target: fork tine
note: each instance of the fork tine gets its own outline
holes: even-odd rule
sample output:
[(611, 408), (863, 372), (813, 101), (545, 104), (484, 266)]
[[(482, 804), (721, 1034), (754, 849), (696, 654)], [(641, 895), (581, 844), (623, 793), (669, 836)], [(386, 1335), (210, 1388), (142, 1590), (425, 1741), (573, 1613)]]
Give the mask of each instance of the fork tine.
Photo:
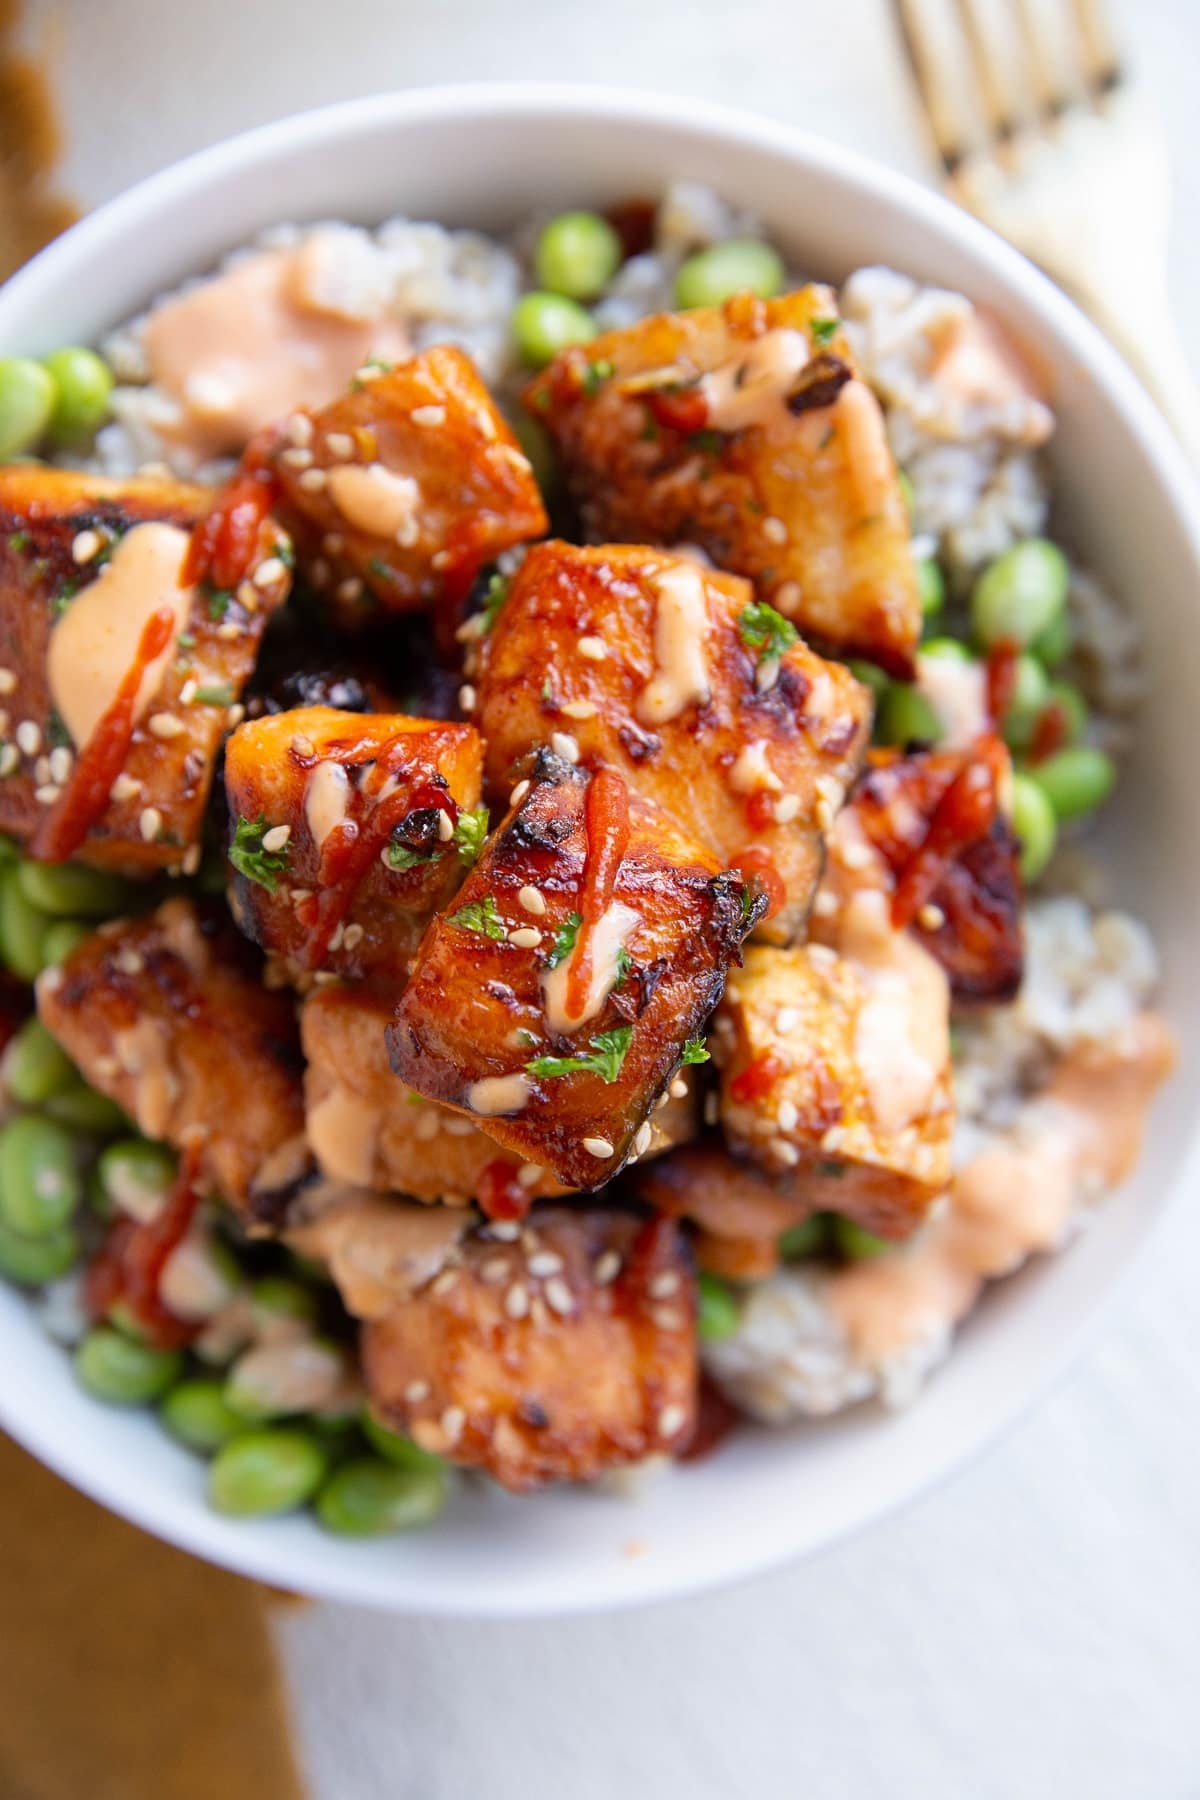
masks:
[(1096, 97), (1102, 97), (1112, 92), (1122, 81), (1121, 65), (1115, 42), (1109, 27), (1102, 0), (1072, 0), (1072, 11), (1083, 57), (1085, 81), (1090, 92)]
[(958, 111), (953, 102), (918, 0), (892, 0), (902, 45), (912, 70), (938, 153), (948, 177), (954, 178), (964, 159), (965, 150), (958, 124)]
[(1056, 120), (1067, 110), (1070, 103), (1062, 84), (1053, 76), (1054, 61), (1047, 46), (1037, 0), (1016, 0), (1016, 19), (1027, 78), (1033, 98), (1035, 113), (1045, 120)]
[(1001, 66), (996, 47), (983, 20), (977, 0), (955, 0), (955, 7), (970, 54), (972, 70), (983, 108), (989, 139), (1002, 150), (1010, 145), (1016, 130), (1016, 112), (1000, 74)]

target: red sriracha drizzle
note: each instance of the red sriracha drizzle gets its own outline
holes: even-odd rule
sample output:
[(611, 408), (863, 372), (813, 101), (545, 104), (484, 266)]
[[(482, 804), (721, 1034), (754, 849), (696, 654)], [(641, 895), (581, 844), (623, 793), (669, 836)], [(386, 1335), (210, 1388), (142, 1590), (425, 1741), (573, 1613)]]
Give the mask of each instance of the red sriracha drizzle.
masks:
[(165, 1306), (159, 1294), (159, 1283), (166, 1262), (188, 1231), (201, 1196), (198, 1183), (200, 1152), (194, 1145), (183, 1153), (175, 1183), (158, 1216), (144, 1223), (123, 1216), (114, 1223), (86, 1272), (83, 1295), (89, 1314), (96, 1320), (107, 1318), (117, 1301), (125, 1306), (150, 1343), (161, 1349), (178, 1348), (192, 1341), (202, 1328), (201, 1323), (182, 1320)]
[(220, 492), (210, 512), (194, 527), (181, 571), (181, 585), (190, 586), (205, 580), (218, 589), (235, 589), (255, 564), (262, 524), (278, 499), (278, 484), (264, 462), (270, 451), (270, 444), (254, 442), (246, 451), (239, 471)]
[(1003, 725), (1015, 697), (1020, 648), (1013, 640), (1002, 640), (990, 648), (986, 664), (986, 702), (990, 719), (997, 728)]
[(591, 977), (593, 930), (610, 905), (619, 871), (628, 845), (630, 830), (628, 787), (622, 775), (605, 764), (592, 776), (585, 799), (584, 817), (586, 840), (583, 878), (578, 907), (581, 923), (568, 973), (565, 1005), (570, 1016), (581, 1016), (586, 1009)]
[(79, 754), (61, 798), (39, 824), (31, 846), (32, 856), (44, 861), (62, 861), (72, 856), (109, 803), (110, 791), (123, 766), (134, 731), (137, 698), (146, 669), (170, 646), (175, 627), (174, 610), (164, 606), (151, 615), (143, 628), (133, 664), (126, 673), (115, 696)]
[(646, 403), (656, 423), (663, 427), (690, 435), (705, 428), (708, 421), (708, 406), (706, 397), (698, 387), (678, 389), (666, 389), (648, 392), (645, 396)]
[(730, 1097), (739, 1104), (753, 1104), (767, 1097), (781, 1075), (785, 1072), (786, 1064), (772, 1052), (765, 1052), (749, 1063), (745, 1069), (730, 1081)]
[(499, 1157), (485, 1166), (478, 1179), (477, 1197), (481, 1210), (489, 1219), (514, 1221), (525, 1218), (531, 1204), (531, 1195), (518, 1180), (518, 1164)]
[(933, 894), (956, 857), (988, 833), (997, 813), (1000, 785), (1009, 764), (1003, 743), (991, 734), (979, 739), (967, 754), (961, 769), (946, 789), (933, 812), (923, 841), (899, 874), (892, 900), (891, 917), (896, 930), (907, 926)]

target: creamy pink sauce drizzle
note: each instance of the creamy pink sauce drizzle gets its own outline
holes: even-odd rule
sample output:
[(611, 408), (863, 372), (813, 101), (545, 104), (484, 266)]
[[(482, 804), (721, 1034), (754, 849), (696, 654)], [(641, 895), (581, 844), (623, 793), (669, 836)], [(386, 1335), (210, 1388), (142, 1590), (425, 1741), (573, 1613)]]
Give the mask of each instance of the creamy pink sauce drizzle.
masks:
[(831, 1279), (827, 1297), (857, 1361), (873, 1366), (959, 1320), (971, 1309), (984, 1282), (1012, 1272), (1032, 1254), (1054, 1250), (1062, 1241), (1083, 1190), (1113, 1186), (1125, 1176), (1136, 1159), (1149, 1102), (1174, 1063), (1174, 1037), (1160, 1016), (1147, 1010), (1109, 1044), (1077, 1050), (1063, 1060), (1037, 1103), (1038, 1130), (1022, 1145), (999, 1144), (983, 1151), (959, 1171), (946, 1211), (908, 1248), (851, 1266)]

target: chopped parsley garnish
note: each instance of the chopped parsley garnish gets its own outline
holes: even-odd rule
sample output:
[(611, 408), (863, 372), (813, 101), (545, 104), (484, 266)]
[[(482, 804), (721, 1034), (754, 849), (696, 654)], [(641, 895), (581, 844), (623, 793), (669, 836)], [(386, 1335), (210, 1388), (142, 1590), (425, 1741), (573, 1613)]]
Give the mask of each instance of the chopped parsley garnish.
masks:
[(371, 574), (379, 580), (395, 581), (395, 571), (379, 557), (375, 557), (370, 560), (368, 567)]
[(746, 647), (757, 652), (759, 662), (776, 661), (798, 640), (798, 633), (795, 627), (766, 602), (752, 602), (743, 609), (738, 618), (739, 633)]
[(238, 818), (233, 841), (229, 851), (229, 859), (236, 870), (246, 878), (262, 886), (271, 894), (275, 893), (279, 877), (287, 870), (289, 845), (277, 850), (265, 850), (262, 839), (272, 828), (263, 815), (256, 819)]
[(741, 912), (741, 922), (744, 926), (751, 918), (756, 904), (757, 894), (751, 884), (747, 883), (743, 885), (740, 902)]
[(718, 457), (723, 453), (725, 438), (721, 432), (710, 428), (703, 428), (690, 434), (688, 438), (689, 446), (706, 455)]
[(73, 743), (72, 737), (59, 713), (55, 710), (51, 710), (46, 725), (46, 742), (50, 749), (62, 747), (72, 747)]
[(508, 579), (497, 571), (491, 577), (484, 595), (481, 612), (482, 626), (485, 633), (490, 632), (508, 597), (509, 585)]
[(819, 1161), (815, 1164), (815, 1173), (830, 1178), (840, 1178), (844, 1175), (846, 1166), (844, 1162), (835, 1160)]
[(295, 568), (295, 551), (293, 543), (286, 539), (281, 539), (276, 542), (275, 555), (288, 570)]
[(527, 1072), (541, 1079), (555, 1078), (579, 1072), (596, 1074), (607, 1084), (613, 1084), (618, 1078), (631, 1042), (633, 1026), (625, 1025), (591, 1038), (589, 1054), (567, 1057), (541, 1056), (533, 1059), (525, 1065)]
[(703, 1038), (698, 1037), (686, 1040), (681, 1059), (682, 1066), (701, 1064), (710, 1060), (710, 1055)]
[(417, 866), (431, 863), (437, 859), (440, 850), (414, 850), (398, 842), (391, 842), (387, 847), (385, 855), (388, 868), (398, 872), (405, 871)]
[(23, 530), (17, 530), (9, 534), (8, 541), (8, 546), (11, 551), (18, 554), (23, 553), (29, 546), (31, 541), (29, 533)]
[(613, 363), (607, 358), (588, 362), (584, 369), (582, 378), (584, 391), (590, 395), (595, 393), (603, 382), (611, 378), (615, 372)]
[(828, 344), (840, 328), (840, 320), (835, 317), (814, 318), (810, 323), (810, 332), (815, 342), (821, 345)]
[(552, 968), (557, 967), (574, 949), (583, 917), (577, 912), (572, 911), (555, 931), (547, 960), (547, 967)]
[(632, 955), (622, 946), (618, 949), (615, 961), (616, 971), (616, 976), (613, 986), (613, 992), (619, 991), (623, 987), (634, 964)]
[(192, 704), (226, 707), (233, 704), (234, 696), (232, 688), (227, 684), (197, 687), (192, 697)]
[(52, 602), (52, 611), (56, 618), (66, 611), (80, 589), (78, 581), (69, 577), (60, 587), (54, 596)]
[(194, 648), (196, 641), (194, 635), (190, 633), (180, 633), (176, 641), (179, 648), (186, 651)]
[(202, 586), (206, 597), (207, 614), (210, 620), (217, 622), (223, 620), (234, 598), (232, 590), (215, 588), (205, 582)]
[(449, 916), (449, 922), (463, 929), (482, 934), (495, 941), (503, 941), (506, 935), (506, 928), (499, 915), (494, 896), (488, 894), (483, 897), (482, 901), (469, 903)]
[(482, 805), (471, 811), (460, 813), (455, 827), (452, 841), (461, 859), (469, 863), (475, 862), (481, 853), (487, 834), (489, 819), (489, 809)]

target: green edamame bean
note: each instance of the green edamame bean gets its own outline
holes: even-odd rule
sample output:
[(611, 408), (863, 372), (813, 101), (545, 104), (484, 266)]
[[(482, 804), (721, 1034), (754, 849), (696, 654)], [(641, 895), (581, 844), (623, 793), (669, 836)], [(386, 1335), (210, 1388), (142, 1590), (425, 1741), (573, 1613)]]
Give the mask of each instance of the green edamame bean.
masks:
[(708, 1271), (701, 1271), (697, 1277), (698, 1295), (698, 1332), (701, 1340), (707, 1342), (720, 1342), (732, 1336), (737, 1330), (740, 1317), (740, 1307), (737, 1296), (727, 1283)]
[(5, 1051), (2, 1067), (3, 1085), (16, 1103), (23, 1106), (37, 1106), (71, 1086), (76, 1074), (74, 1065), (37, 1017), (31, 1017), (20, 1028)]
[(592, 211), (573, 211), (558, 216), (547, 225), (541, 234), (535, 251), (535, 267), (540, 286), (546, 290), (579, 301), (593, 300), (600, 294), (620, 266), (622, 251), (620, 238), (609, 222)]
[(972, 627), (976, 637), (985, 647), (1008, 641), (1022, 648), (1032, 645), (1055, 621), (1065, 605), (1069, 583), (1069, 565), (1061, 550), (1046, 539), (1032, 538), (1013, 545), (986, 568), (976, 582), (970, 604)]
[(360, 1421), (362, 1430), (372, 1448), (387, 1461), (400, 1468), (408, 1470), (439, 1469), (443, 1466), (442, 1459), (424, 1450), (408, 1437), (385, 1426), (370, 1411), (364, 1411)]
[(55, 918), (102, 918), (117, 915), (124, 911), (130, 902), (131, 890), (130, 885), (116, 876), (75, 863), (49, 864), (23, 860), (18, 866), (18, 880), (22, 891), (32, 906)]
[(378, 1458), (359, 1458), (343, 1465), (329, 1477), (316, 1498), (315, 1509), (318, 1520), (329, 1531), (344, 1536), (371, 1537), (430, 1525), (442, 1509), (446, 1494), (445, 1475), (433, 1469), (402, 1469)]
[(940, 658), (970, 663), (976, 660), (969, 647), (957, 639), (946, 636), (938, 636), (921, 643), (918, 653), (918, 658)]
[(40, 441), (50, 420), (57, 397), (56, 385), (51, 374), (38, 362), (22, 357), (0, 358), (0, 461), (29, 449)]
[(1017, 770), (1013, 776), (1011, 824), (1020, 846), (1019, 866), (1023, 880), (1030, 885), (1043, 873), (1053, 854), (1057, 836), (1057, 824), (1054, 808), (1038, 783), (1028, 774)]
[(1065, 605), (1051, 623), (1035, 639), (1031, 647), (1033, 652), (1047, 669), (1056, 668), (1068, 655), (1072, 646), (1072, 631), (1068, 612)]
[(1068, 682), (1053, 681), (1048, 684), (1045, 703), (1057, 709), (1063, 721), (1066, 735), (1065, 740), (1066, 744), (1074, 744), (1084, 733), (1088, 720), (1088, 707), (1078, 688)]
[(0, 833), (0, 866), (16, 862), (20, 856), (20, 849), (14, 840), (5, 834)]
[(863, 1260), (879, 1255), (892, 1247), (887, 1241), (866, 1230), (851, 1219), (838, 1215), (833, 1220), (834, 1239), (839, 1252), (846, 1260)]
[(15, 1233), (31, 1238), (52, 1234), (64, 1226), (79, 1203), (82, 1191), (71, 1133), (52, 1121), (30, 1113), (11, 1120), (0, 1132), (0, 1217)]
[(312, 1290), (286, 1275), (272, 1274), (260, 1278), (253, 1283), (251, 1293), (253, 1307), (260, 1324), (265, 1320), (284, 1318), (310, 1324), (315, 1322), (317, 1314), (317, 1299)]
[(49, 920), (47, 916), (31, 904), (21, 889), (18, 866), (7, 866), (0, 869), (0, 958), (10, 971), (24, 981), (32, 981), (40, 972), (43, 966), (42, 946)]
[(31, 1239), (15, 1232), (0, 1217), (0, 1276), (23, 1286), (41, 1286), (67, 1273), (78, 1259), (79, 1245), (74, 1231), (69, 1225)]
[(778, 1241), (779, 1256), (786, 1261), (802, 1260), (820, 1255), (829, 1247), (829, 1214), (816, 1213), (794, 1226), (790, 1227), (781, 1234)]
[(945, 580), (939, 563), (933, 558), (923, 558), (916, 564), (917, 585), (923, 619), (929, 620), (936, 616), (943, 608), (946, 596)]
[(50, 924), (44, 932), (41, 945), (41, 955), (44, 966), (48, 968), (61, 965), (85, 939), (92, 935), (93, 925), (72, 919), (60, 919)]
[(879, 703), (876, 714), (876, 736), (885, 744), (903, 746), (912, 743), (937, 743), (942, 735), (941, 721), (932, 705), (915, 687), (900, 683), (893, 683), (888, 687)]
[(683, 309), (720, 305), (738, 292), (749, 291), (763, 298), (771, 298), (780, 292), (784, 284), (785, 272), (782, 260), (773, 247), (756, 239), (730, 239), (712, 245), (688, 258), (677, 271), (675, 286), (676, 303)]
[(219, 1449), (210, 1470), (209, 1500), (217, 1511), (236, 1517), (271, 1516), (291, 1512), (304, 1505), (321, 1484), (328, 1463), (318, 1443), (306, 1432), (295, 1428), (275, 1427), (244, 1432)]
[(870, 689), (877, 700), (885, 693), (889, 685), (889, 677), (879, 666), (859, 659), (853, 659), (847, 664), (857, 680)]
[(570, 346), (589, 342), (596, 334), (596, 327), (590, 315), (576, 302), (562, 295), (535, 291), (522, 296), (514, 308), (512, 316), (513, 337), (521, 359), (531, 367), (540, 368), (549, 363), (560, 351)]
[(55, 444), (67, 446), (91, 438), (108, 415), (109, 399), (115, 378), (107, 363), (92, 350), (81, 347), (63, 347), (42, 359), (43, 366), (54, 381), (57, 391), (46, 434)]
[(1025, 749), (1031, 744), (1042, 711), (1047, 701), (1049, 684), (1042, 664), (1030, 653), (1022, 652), (1016, 660), (1013, 695), (1003, 723), (1003, 735), (1010, 748)]
[(48, 1116), (71, 1129), (98, 1137), (107, 1137), (130, 1130), (130, 1121), (118, 1105), (77, 1078), (64, 1090), (49, 1097), (42, 1107)]
[(163, 1145), (132, 1137), (110, 1145), (102, 1153), (98, 1162), (98, 1172), (105, 1191), (120, 1209), (136, 1217), (145, 1217), (153, 1212), (174, 1184), (177, 1166), (174, 1154)]
[(226, 1404), (221, 1381), (196, 1377), (179, 1382), (166, 1396), (160, 1408), (160, 1419), (168, 1432), (187, 1447), (203, 1455), (211, 1455), (246, 1429), (246, 1421)]
[(1116, 772), (1112, 758), (1096, 746), (1074, 745), (1060, 751), (1035, 766), (1030, 773), (1050, 802), (1060, 823), (1095, 810), (1109, 797), (1115, 782)]
[(178, 1377), (183, 1359), (178, 1351), (158, 1349), (148, 1344), (135, 1341), (108, 1324), (90, 1331), (75, 1351), (74, 1364), (80, 1384), (94, 1397), (113, 1405), (133, 1406), (146, 1404), (160, 1397)]

